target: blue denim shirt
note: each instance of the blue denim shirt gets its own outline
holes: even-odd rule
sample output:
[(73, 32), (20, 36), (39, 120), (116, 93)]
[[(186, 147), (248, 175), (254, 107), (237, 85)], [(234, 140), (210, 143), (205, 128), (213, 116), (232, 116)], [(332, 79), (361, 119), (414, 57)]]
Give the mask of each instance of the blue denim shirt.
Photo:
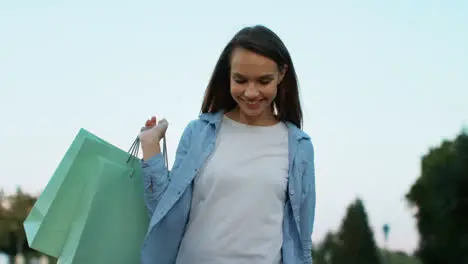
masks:
[[(142, 167), (145, 192), (145, 202), (151, 219), (141, 253), (141, 264), (174, 264), (177, 256), (179, 247), (185, 232), (190, 212), (193, 188), (192, 181), (203, 166), (214, 148), (223, 113), (219, 112), (214, 114), (203, 114), (187, 126), (177, 148), (175, 161), (171, 172), (168, 171), (165, 165), (163, 156), (159, 154), (146, 161), (142, 161)], [(311, 236), (313, 228), (315, 208), (314, 150), (309, 136), (291, 123), (286, 123), (289, 131), (289, 165), (287, 195), (283, 220), (283, 235), (282, 256), (284, 264), (312, 263), (311, 250), (312, 245)]]

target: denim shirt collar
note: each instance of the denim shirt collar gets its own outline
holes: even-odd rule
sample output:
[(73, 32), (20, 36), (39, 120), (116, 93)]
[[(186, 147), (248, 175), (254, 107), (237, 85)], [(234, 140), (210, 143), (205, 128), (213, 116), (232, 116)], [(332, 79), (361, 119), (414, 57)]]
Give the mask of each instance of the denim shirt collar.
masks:
[[(200, 119), (205, 121), (215, 126), (215, 127), (217, 131), (222, 120), (224, 113), (224, 111), (217, 111), (219, 112), (211, 113), (201, 113), (199, 117)], [(297, 126), (290, 122), (287, 121), (285, 122), (288, 128), (290, 135), (294, 140), (299, 141), (303, 139), (310, 139), (310, 136), (306, 134), (303, 130), (298, 128)]]

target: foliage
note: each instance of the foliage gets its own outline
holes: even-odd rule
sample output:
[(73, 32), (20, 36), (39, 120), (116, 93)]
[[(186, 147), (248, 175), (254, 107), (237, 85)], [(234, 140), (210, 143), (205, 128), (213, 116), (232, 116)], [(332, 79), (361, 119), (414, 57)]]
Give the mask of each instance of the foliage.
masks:
[(6, 201), (6, 199), (3, 191), (0, 190), (0, 252), (4, 250), (1, 249), (4, 249), (8, 247), (9, 240), (8, 237), (8, 230), (9, 222), (7, 222), (8, 213), (4, 205)]
[(325, 236), (323, 240), (316, 248), (313, 252), (314, 264), (329, 264), (338, 263), (337, 258), (338, 247), (338, 243), (336, 239), (336, 235), (331, 232), (328, 232)]
[(358, 198), (348, 207), (347, 212), (342, 222), (340, 229), (337, 234), (328, 233), (313, 253), (315, 264), (381, 264), (381, 259), (380, 251), (377, 248), (374, 238), (373, 233), (368, 224), (368, 218), (362, 201)]
[(0, 230), (0, 252), (5, 254), (12, 258), (20, 252), (28, 256), (38, 255), (34, 250), (30, 249), (27, 243), (25, 233), (23, 227), (23, 223), (29, 212), (36, 200), (36, 198), (22, 192), (19, 188), (15, 194), (10, 196), (5, 196), (2, 191), (0, 194), (0, 223), (1, 221)]
[(468, 146), (468, 135), (463, 133), (452, 141), (445, 141), (438, 147), (432, 149), (422, 158), (421, 175), (412, 186), (406, 197), (411, 206), (417, 209), (416, 217), (420, 238), (418, 253), (423, 264), (468, 263)]
[(409, 255), (403, 252), (395, 251), (397, 252), (387, 251), (382, 251), (382, 254), (383, 258), (387, 260), (389, 262), (384, 262), (382, 263), (395, 264), (421, 264), (421, 262), (416, 257), (412, 256)]
[(347, 212), (337, 236), (338, 245), (337, 254), (339, 263), (356, 264), (376, 264), (380, 263), (380, 255), (375, 242), (373, 233), (370, 227), (369, 227), (367, 214), (363, 202), (359, 199), (358, 199), (348, 207)]

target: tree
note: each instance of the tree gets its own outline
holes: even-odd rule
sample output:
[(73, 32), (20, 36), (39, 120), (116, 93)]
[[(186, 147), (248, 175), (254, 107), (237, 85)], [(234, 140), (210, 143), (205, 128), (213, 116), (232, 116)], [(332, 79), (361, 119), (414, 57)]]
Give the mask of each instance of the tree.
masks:
[(338, 245), (336, 239), (336, 235), (331, 232), (328, 232), (321, 243), (319, 244), (313, 252), (314, 264), (333, 264), (338, 263), (337, 258), (338, 249), (337, 247)]
[(6, 201), (4, 193), (1, 189), (0, 191), (0, 252), (4, 252), (3, 251), (7, 246), (9, 242), (8, 235), (8, 230), (9, 222), (7, 222), (7, 208), (5, 208), (5, 203)]
[(380, 254), (375, 242), (373, 233), (368, 224), (368, 219), (363, 202), (359, 199), (357, 199), (347, 208), (347, 212), (334, 241), (333, 258), (332, 264), (381, 264), (381, 259)]
[(19, 188), (16, 193), (16, 194), (8, 197), (2, 196), (2, 205), (8, 203), (8, 207), (2, 206), (0, 212), (0, 220), (2, 223), (0, 230), (0, 251), (9, 256), (11, 264), (14, 258), (18, 253), (22, 253), (27, 257), (33, 255), (38, 255), (35, 251), (29, 248), (23, 226), (23, 223), (36, 200), (35, 198), (22, 192)]
[(408, 203), (418, 211), (415, 215), (420, 236), (419, 248), (417, 253), (424, 264), (468, 263), (468, 146), (468, 137), (467, 133), (461, 133), (454, 141), (444, 141), (439, 147), (433, 148), (422, 158), (420, 176), (411, 187), (406, 196)]

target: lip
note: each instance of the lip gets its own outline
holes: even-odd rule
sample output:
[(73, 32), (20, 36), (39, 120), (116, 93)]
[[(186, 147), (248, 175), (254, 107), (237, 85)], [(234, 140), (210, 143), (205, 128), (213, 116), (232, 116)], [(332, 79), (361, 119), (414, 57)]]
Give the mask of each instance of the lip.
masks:
[(243, 101), (248, 108), (254, 110), (252, 109), (257, 109), (259, 108), (261, 103), (262, 103), (263, 99), (258, 99), (260, 100), (243, 100)]

